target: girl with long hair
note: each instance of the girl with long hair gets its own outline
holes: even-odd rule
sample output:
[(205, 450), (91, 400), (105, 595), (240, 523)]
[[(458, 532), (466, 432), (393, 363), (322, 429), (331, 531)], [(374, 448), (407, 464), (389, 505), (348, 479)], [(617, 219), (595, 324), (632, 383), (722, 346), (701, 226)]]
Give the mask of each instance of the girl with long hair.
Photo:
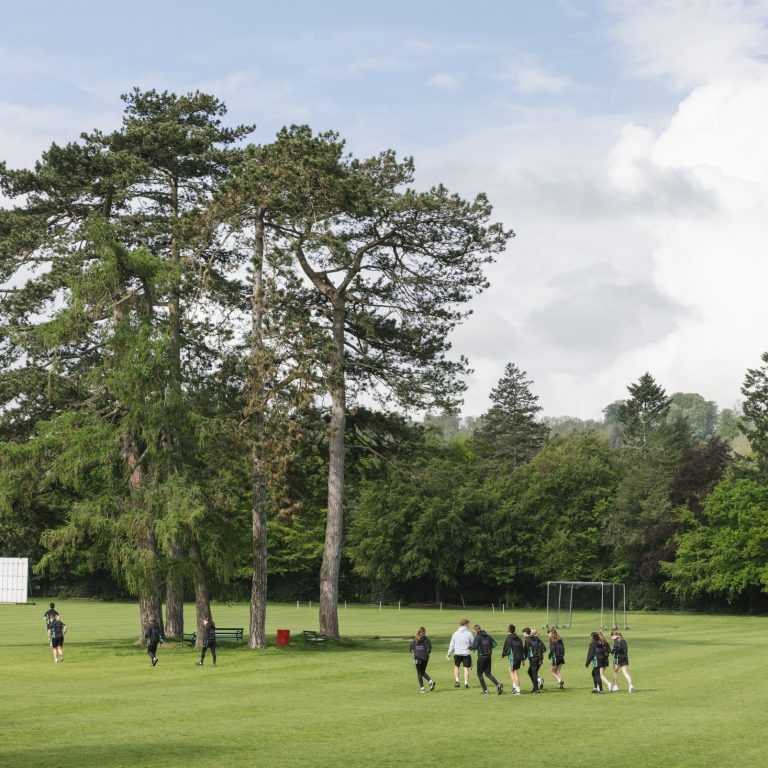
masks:
[(627, 644), (618, 628), (611, 631), (611, 636), (614, 644), (611, 652), (613, 656), (613, 675), (612, 684), (610, 689), (613, 693), (618, 691), (618, 672), (621, 671), (628, 684), (628, 692), (631, 693), (635, 691), (629, 671), (628, 650)]
[(551, 661), (551, 673), (557, 682), (557, 686), (560, 690), (564, 688), (564, 682), (561, 675), (561, 670), (564, 663), (564, 643), (557, 630), (553, 628), (548, 631), (550, 643), (550, 650), (548, 655)]
[(588, 669), (591, 665), (591, 671), (593, 682), (593, 688), (592, 693), (599, 694), (603, 694), (603, 681), (604, 677), (602, 673), (603, 665), (607, 658), (608, 652), (607, 644), (602, 641), (598, 632), (592, 632), (590, 636), (590, 643), (585, 665)]
[(410, 651), (413, 655), (416, 668), (417, 677), (420, 689), (420, 693), (425, 693), (424, 680), (428, 682), (430, 692), (435, 689), (435, 682), (428, 674), (426, 670), (432, 648), (431, 642), (427, 636), (425, 628), (421, 625), (410, 644)]

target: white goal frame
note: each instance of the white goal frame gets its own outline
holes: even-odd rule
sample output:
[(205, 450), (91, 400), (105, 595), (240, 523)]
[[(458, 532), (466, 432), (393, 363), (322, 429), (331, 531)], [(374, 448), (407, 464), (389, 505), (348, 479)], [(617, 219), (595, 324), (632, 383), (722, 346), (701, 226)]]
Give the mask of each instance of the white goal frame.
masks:
[[(612, 622), (611, 629), (618, 628), (617, 619), (617, 589), (621, 590), (621, 595), (618, 603), (623, 609), (623, 628), (628, 629), (626, 613), (626, 589), (624, 583), (584, 581), (547, 581), (547, 609), (546, 628), (570, 628), (572, 623), (573, 606), (573, 592), (575, 587), (589, 586), (600, 587), (601, 598), (600, 603), (600, 629), (605, 630), (609, 628), (605, 623), (605, 588), (609, 587), (611, 591), (611, 604)], [(563, 587), (570, 588), (568, 619), (567, 624), (561, 624), (560, 621)], [(557, 609), (554, 624), (550, 624), (550, 597), (551, 589), (557, 587)]]

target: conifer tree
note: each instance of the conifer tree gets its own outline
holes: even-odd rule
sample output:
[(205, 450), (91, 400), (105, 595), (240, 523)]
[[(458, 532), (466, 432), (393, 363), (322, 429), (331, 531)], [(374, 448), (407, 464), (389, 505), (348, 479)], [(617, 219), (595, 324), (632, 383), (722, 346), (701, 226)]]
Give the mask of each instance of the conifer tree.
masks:
[(535, 419), (541, 410), (537, 396), (530, 391), (531, 381), (526, 378), (526, 373), (513, 364), (508, 362), (503, 376), (491, 393), (492, 406), (482, 417), (481, 425), (472, 438), (479, 455), (490, 469), (511, 469), (532, 458), (546, 440), (548, 427)]
[(307, 127), (295, 127), (278, 135), (277, 148), (292, 165), (291, 177), (300, 181), (297, 193), (305, 197), (303, 208), (284, 220), (278, 229), (283, 243), (316, 292), (313, 321), (325, 340), (317, 358), (323, 365), (324, 386), (330, 398), (328, 508), (323, 559), (320, 577), (320, 631), (335, 638), (339, 634), (337, 606), (344, 512), (344, 450), (348, 402), (360, 388), (381, 402), (397, 402), (404, 408), (454, 407), (462, 387), (459, 377), (466, 369), (466, 361), (448, 359), (449, 333), (467, 312), (463, 305), (487, 286), (483, 268), (504, 248), (511, 234), (497, 224), (488, 224), (492, 209), (483, 195), (468, 202), (439, 186), (421, 194), (411, 189), (414, 169), (411, 159), (399, 161), (391, 150), (361, 161), (345, 155), (343, 142), (333, 133), (314, 136)]
[[(200, 231), (201, 211), (237, 154), (230, 146), (249, 131), (248, 127), (222, 128), (223, 105), (213, 97), (198, 93), (185, 96), (136, 90), (124, 97), (127, 105), (122, 128), (109, 135), (96, 131), (63, 148), (53, 145), (33, 171), (2, 171), (3, 190), (8, 196), (26, 198), (20, 207), (2, 213), (1, 276), (19, 284), (2, 298), (1, 318), (7, 332), (0, 354), (10, 366), (21, 364), (60, 383), (55, 389), (70, 394), (57, 413), (95, 402), (93, 379), (106, 361), (104, 345), (113, 342), (123, 325), (138, 316), (131, 302), (141, 296), (144, 327), (152, 328), (152, 338), (139, 361), (158, 373), (162, 386), (149, 386), (144, 394), (158, 410), (155, 421), (124, 433), (122, 453), (128, 496), (140, 495), (149, 506), (148, 528), (134, 542), (146, 553), (145, 559), (160, 562), (159, 544), (173, 560), (185, 540), (189, 567), (196, 581), (199, 614), (209, 612), (195, 525), (163, 526), (163, 542), (156, 537), (158, 506), (171, 497), (156, 489), (179, 483), (196, 450), (190, 429), (188, 394), (210, 368), (210, 336), (217, 331), (197, 308), (204, 302), (217, 302), (230, 291), (219, 270), (223, 251)], [(139, 257), (144, 253), (164, 263), (162, 280), (155, 284), (129, 271), (102, 270), (103, 288), (111, 290), (110, 301), (97, 311), (84, 305), (65, 335), (56, 336), (39, 319), (55, 311), (54, 301), (63, 299), (66, 305), (84, 275), (90, 282), (100, 276), (93, 261), (115, 264)], [(174, 578), (170, 580), (171, 634), (181, 632), (181, 592)], [(155, 585), (140, 599), (143, 623), (150, 612), (159, 617), (159, 593)], [(7, 375), (0, 389), (12, 403), (22, 393)], [(102, 397), (115, 401), (114, 418), (124, 422), (125, 410), (112, 391), (103, 388)], [(96, 216), (105, 222), (109, 233), (92, 240), (90, 229)], [(189, 501), (187, 523), (199, 516), (197, 500), (176, 494)], [(28, 410), (29, 423), (57, 411)], [(31, 277), (20, 272), (31, 263), (43, 266)], [(174, 574), (185, 567), (171, 567)]]
[(661, 424), (668, 414), (671, 402), (671, 398), (667, 396), (664, 389), (656, 383), (652, 376), (647, 372), (640, 377), (637, 383), (632, 384), (627, 387), (630, 394), (630, 398), (619, 403), (617, 411), (618, 418), (623, 426), (623, 439), (626, 444), (638, 447), (642, 447), (647, 445), (651, 432)]

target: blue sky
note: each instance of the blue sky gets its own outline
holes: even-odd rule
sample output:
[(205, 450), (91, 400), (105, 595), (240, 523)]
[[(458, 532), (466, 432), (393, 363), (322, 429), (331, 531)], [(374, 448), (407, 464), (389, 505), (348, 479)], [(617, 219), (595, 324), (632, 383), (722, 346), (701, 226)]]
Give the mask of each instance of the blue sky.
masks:
[(120, 94), (133, 87), (212, 92), (228, 104), (231, 123), (256, 123), (255, 141), (267, 142), (281, 126), (296, 122), (339, 131), (357, 155), (391, 148), (415, 158), (419, 185), (442, 182), (464, 195), (487, 191), (499, 216), (518, 236), (491, 271), (492, 288), (476, 302), (474, 316), (455, 334), (454, 347), (473, 363), (464, 413), (477, 415), (488, 407), (487, 395), (509, 361), (527, 371), (547, 415), (596, 416), (647, 369), (670, 391), (697, 391), (727, 408), (735, 404), (746, 367), (756, 365), (768, 342), (761, 291), (768, 214), (768, 150), (761, 149), (768, 126), (767, 3), (736, 0), (612, 0), (608, 2), (391, 2), (384, 4), (341, 2), (139, 2), (125, 4), (87, 2), (7, 4), (0, 33), (0, 157), (13, 166), (30, 165), (48, 144), (76, 139), (79, 131), (117, 126), (121, 112)]

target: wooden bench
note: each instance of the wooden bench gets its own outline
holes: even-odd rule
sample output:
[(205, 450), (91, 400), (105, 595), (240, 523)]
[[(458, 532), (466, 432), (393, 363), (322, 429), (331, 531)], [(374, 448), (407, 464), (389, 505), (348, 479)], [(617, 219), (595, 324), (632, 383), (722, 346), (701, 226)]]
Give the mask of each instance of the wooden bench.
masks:
[(303, 634), (305, 642), (318, 646), (323, 643), (327, 642), (328, 638), (327, 636), (318, 632), (310, 630), (304, 630)]
[[(217, 641), (221, 639), (236, 639), (239, 643), (243, 638), (244, 628), (224, 627), (216, 627), (216, 637)], [(182, 637), (182, 646), (186, 641), (193, 645), (195, 644), (197, 636), (197, 631), (190, 633), (184, 633)]]

